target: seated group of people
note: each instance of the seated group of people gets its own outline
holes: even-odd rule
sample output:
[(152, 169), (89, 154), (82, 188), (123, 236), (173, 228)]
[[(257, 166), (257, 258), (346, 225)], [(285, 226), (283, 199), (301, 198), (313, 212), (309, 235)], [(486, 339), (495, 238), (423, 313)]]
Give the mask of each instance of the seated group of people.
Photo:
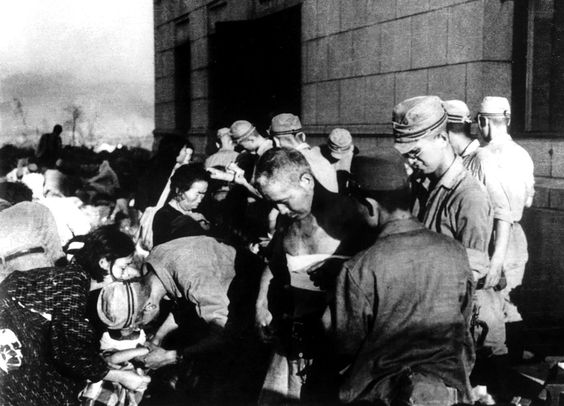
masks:
[[(472, 390), (471, 373), (476, 361), (474, 318), (484, 319), (492, 333), (486, 336), (487, 360), (498, 368), (507, 357), (505, 323), (522, 323), (508, 293), (521, 283), (527, 245), (518, 222), (533, 196), (532, 161), (507, 133), (510, 115), (506, 98), (485, 97), (477, 117), (483, 146), (471, 139), (469, 109), (460, 101), (443, 101), (432, 95), (404, 100), (393, 109), (394, 147), (358, 153), (347, 130), (335, 129), (325, 146), (308, 146), (299, 118), (287, 113), (273, 117), (267, 138), (244, 119), (218, 131), (218, 152), (200, 164), (190, 162), (193, 149), (188, 143), (180, 150), (166, 186), (144, 212), (136, 242), (111, 224), (72, 239), (62, 259), (61, 246), (20, 254), (13, 258), (4, 257), (5, 278), (0, 284), (0, 332), (5, 360), (0, 369), (0, 402), (7, 405), (36, 404), (138, 404), (151, 383), (151, 393), (158, 393), (157, 382), (181, 388), (195, 404), (419, 404), (448, 405), (478, 401)], [(509, 395), (500, 381), (488, 381), (499, 403)], [(50, 254), (45, 262), (13, 265), (12, 260)]]

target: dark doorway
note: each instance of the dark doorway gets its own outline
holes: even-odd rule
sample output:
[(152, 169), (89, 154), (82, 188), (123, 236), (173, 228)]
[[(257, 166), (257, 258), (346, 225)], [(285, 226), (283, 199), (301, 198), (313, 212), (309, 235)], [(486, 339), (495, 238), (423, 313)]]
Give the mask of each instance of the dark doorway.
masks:
[(223, 22), (217, 23), (216, 32), (210, 42), (212, 62), (210, 84), (210, 123), (213, 129), (230, 125), (234, 120), (245, 119), (254, 123), (261, 132), (268, 128), (271, 117), (282, 112), (301, 113), (301, 6), (297, 6), (253, 21)]
[(514, 12), (513, 63), (512, 98), (512, 128), (520, 132), (548, 133), (557, 133), (564, 124), (564, 2), (557, 0), (515, 0)]

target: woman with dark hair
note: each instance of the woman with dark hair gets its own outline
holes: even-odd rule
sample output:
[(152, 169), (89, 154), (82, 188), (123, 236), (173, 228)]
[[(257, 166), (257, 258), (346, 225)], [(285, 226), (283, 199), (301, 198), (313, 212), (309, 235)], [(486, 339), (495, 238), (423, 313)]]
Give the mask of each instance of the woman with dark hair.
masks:
[(131, 390), (144, 390), (150, 379), (129, 371), (111, 369), (98, 352), (98, 340), (87, 318), (87, 304), (89, 292), (108, 284), (128, 272), (134, 251), (134, 245), (130, 238), (112, 226), (103, 226), (84, 236), (83, 246), (75, 255), (68, 266), (61, 268), (40, 268), (26, 272), (14, 271), (0, 285), (0, 367), (0, 405), (49, 404), (58, 405), (76, 404), (79, 390), (89, 381), (106, 380), (119, 383)]
[(209, 175), (201, 164), (189, 164), (179, 167), (171, 178), (171, 183), (170, 192), (166, 204), (156, 212), (153, 221), (153, 246), (181, 237), (201, 235), (207, 234), (209, 229), (208, 223), (202, 214), (195, 211), (198, 207), (207, 193), (209, 181)]

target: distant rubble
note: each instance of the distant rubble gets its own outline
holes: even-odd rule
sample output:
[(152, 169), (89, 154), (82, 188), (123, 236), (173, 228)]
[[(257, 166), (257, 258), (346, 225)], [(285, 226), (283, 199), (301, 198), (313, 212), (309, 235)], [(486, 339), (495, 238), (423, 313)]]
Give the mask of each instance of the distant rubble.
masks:
[(150, 148), (153, 140), (152, 132), (154, 128), (153, 105), (153, 83), (106, 82), (94, 84), (90, 83), (79, 83), (72, 75), (61, 73), (46, 75), (21, 73), (4, 78), (0, 83), (0, 146), (8, 143), (25, 147), (36, 146), (42, 133), (50, 132), (55, 123), (61, 123), (64, 129), (63, 136), (63, 144), (70, 145), (80, 145), (94, 147), (105, 142), (112, 145), (118, 144)]

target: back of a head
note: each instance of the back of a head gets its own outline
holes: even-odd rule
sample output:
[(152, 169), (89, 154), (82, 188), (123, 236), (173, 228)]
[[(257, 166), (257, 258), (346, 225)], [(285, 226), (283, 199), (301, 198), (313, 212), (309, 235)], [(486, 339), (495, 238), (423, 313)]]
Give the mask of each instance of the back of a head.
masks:
[(342, 158), (346, 154), (354, 151), (354, 147), (353, 140), (352, 136), (348, 130), (341, 128), (334, 128), (330, 133), (327, 140), (327, 147), (332, 157), (338, 159)]
[(56, 124), (53, 128), (53, 133), (59, 135), (57, 134), (61, 134), (63, 129), (61, 125), (60, 124)]
[(511, 117), (511, 111), (510, 104), (507, 98), (503, 97), (495, 96), (486, 96), (482, 101), (478, 110), (478, 115), (486, 117), (495, 125), (508, 125)]
[(239, 142), (248, 137), (253, 136), (259, 136), (258, 132), (252, 123), (246, 120), (237, 120), (231, 125), (230, 129), (230, 133), (232, 138), (235, 142)]
[(261, 184), (265, 184), (274, 179), (278, 181), (297, 182), (304, 173), (312, 174), (311, 167), (301, 152), (297, 150), (289, 148), (272, 148), (264, 153), (260, 158), (256, 165), (254, 178), (256, 183)]
[(97, 301), (97, 312), (100, 319), (109, 329), (124, 329), (132, 326), (136, 320), (136, 316), (142, 302), (141, 298), (142, 288), (140, 282), (134, 281), (113, 282), (105, 286), (101, 291)]
[[(306, 140), (303, 131), (301, 122), (298, 116), (290, 113), (283, 113), (277, 115), (272, 118), (269, 132), (271, 136), (280, 140), (285, 140), (292, 144), (300, 143)], [(296, 139), (297, 135), (301, 135), (301, 139)], [(282, 146), (289, 146), (291, 145), (286, 145), (282, 144)]]
[(404, 159), (397, 150), (390, 148), (382, 148), (369, 155), (365, 155), (357, 156), (353, 162), (351, 169), (351, 174), (352, 180), (349, 188), (352, 194), (362, 197), (369, 197), (374, 199), (381, 205), (389, 211), (400, 210), (409, 211), (411, 203), (411, 193)]
[(233, 140), (232, 138), (230, 129), (226, 127), (223, 127), (218, 130), (216, 135), (216, 139), (219, 144), (223, 148), (232, 148), (233, 146)]
[(230, 128), (225, 127), (221, 127), (223, 128), (218, 129), (216, 135), (217, 140), (220, 141), (227, 138), (231, 139), (231, 132)]
[(189, 163), (181, 166), (176, 170), (171, 178), (171, 192), (184, 192), (190, 189), (195, 182), (202, 181), (209, 182), (209, 174), (201, 163)]
[(447, 130), (452, 133), (461, 134), (471, 139), (471, 126), (472, 120), (468, 106), (462, 100), (448, 100), (443, 102), (443, 106), (447, 114)]

